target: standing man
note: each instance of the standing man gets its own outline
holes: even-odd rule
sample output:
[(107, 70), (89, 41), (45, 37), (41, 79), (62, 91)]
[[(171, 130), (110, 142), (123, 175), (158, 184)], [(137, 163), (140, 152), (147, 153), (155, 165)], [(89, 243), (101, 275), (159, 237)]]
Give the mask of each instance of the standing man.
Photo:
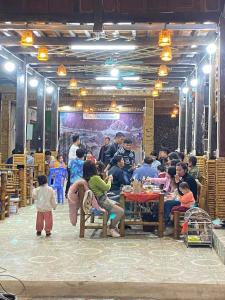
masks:
[[(109, 146), (105, 154), (105, 163), (106, 165), (110, 163), (110, 161), (114, 156), (115, 154), (122, 145), (124, 141), (125, 137), (125, 135), (121, 132), (117, 132), (113, 143), (110, 145)], [(108, 170), (110, 166), (106, 169)]]
[(68, 176), (66, 188), (65, 195), (67, 197), (68, 192), (70, 185), (70, 165), (73, 159), (74, 161), (77, 157), (76, 152), (79, 148), (80, 144), (81, 144), (79, 135), (74, 135), (72, 138), (73, 143), (70, 148), (68, 156), (68, 167), (67, 172), (68, 170)]
[(110, 139), (109, 137), (105, 137), (104, 140), (104, 144), (101, 148), (99, 154), (98, 161), (101, 161), (102, 163), (106, 164), (106, 153), (109, 147)]

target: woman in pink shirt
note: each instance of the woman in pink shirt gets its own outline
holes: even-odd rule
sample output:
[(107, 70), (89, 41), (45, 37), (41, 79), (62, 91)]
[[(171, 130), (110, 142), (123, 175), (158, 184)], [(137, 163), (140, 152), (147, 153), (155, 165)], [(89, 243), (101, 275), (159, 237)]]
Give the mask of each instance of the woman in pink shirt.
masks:
[(177, 187), (175, 182), (176, 168), (174, 167), (169, 167), (165, 178), (151, 178), (150, 181), (152, 183), (160, 185), (163, 185), (163, 190), (168, 193), (173, 193)]

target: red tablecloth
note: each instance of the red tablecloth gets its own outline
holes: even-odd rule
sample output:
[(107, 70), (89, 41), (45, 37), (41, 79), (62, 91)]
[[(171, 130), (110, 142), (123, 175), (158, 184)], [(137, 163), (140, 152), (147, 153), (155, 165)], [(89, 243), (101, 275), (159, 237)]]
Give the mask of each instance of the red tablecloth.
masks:
[(124, 192), (123, 194), (126, 199), (126, 201), (130, 201), (141, 202), (147, 202), (155, 200), (159, 200), (160, 198), (160, 193), (153, 192), (149, 193), (143, 193), (145, 192), (140, 193), (128, 192)]

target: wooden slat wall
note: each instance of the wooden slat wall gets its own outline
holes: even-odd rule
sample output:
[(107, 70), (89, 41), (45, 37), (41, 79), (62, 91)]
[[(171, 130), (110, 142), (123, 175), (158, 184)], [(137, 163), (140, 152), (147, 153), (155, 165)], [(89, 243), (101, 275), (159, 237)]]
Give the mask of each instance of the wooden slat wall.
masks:
[(216, 161), (214, 160), (208, 160), (207, 163), (207, 188), (208, 186), (207, 195), (208, 209), (209, 213), (212, 218), (215, 218), (216, 212)]
[(147, 99), (145, 105), (144, 124), (144, 140), (143, 138), (145, 154), (148, 155), (153, 151), (154, 147), (154, 100), (150, 98), (151, 99)]
[(197, 165), (199, 169), (200, 173), (202, 176), (206, 177), (206, 158), (203, 156), (196, 156), (197, 158)]
[(225, 219), (225, 158), (220, 158), (216, 160), (216, 216), (222, 219)]
[(22, 166), (24, 167), (19, 170), (19, 185), (21, 189), (21, 197), (20, 206), (23, 207), (27, 205), (27, 184), (26, 167), (26, 155), (24, 154), (16, 154), (14, 155), (13, 156), (13, 162), (14, 168), (17, 168), (17, 166)]
[(35, 161), (35, 165), (39, 166), (38, 167), (38, 171), (39, 175), (41, 175), (45, 174), (45, 154), (43, 153), (35, 153), (34, 159)]

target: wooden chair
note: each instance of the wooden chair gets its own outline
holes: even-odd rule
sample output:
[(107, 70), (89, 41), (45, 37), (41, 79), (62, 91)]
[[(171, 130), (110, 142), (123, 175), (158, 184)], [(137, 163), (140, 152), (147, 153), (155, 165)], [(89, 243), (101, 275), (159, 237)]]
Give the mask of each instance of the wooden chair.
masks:
[[(175, 211), (174, 214), (174, 239), (180, 239), (181, 227), (184, 222), (184, 217), (185, 213), (177, 211)], [(199, 208), (201, 208), (205, 210), (207, 210), (206, 199), (206, 186), (202, 184), (197, 180), (196, 179), (197, 187), (198, 197), (197, 201)]]
[[(106, 211), (104, 213), (103, 211), (103, 216), (102, 223), (96, 224), (98, 223), (94, 223), (94, 214), (88, 213), (90, 214), (85, 214), (84, 210), (83, 209), (83, 201), (85, 192), (84, 189), (83, 185), (80, 185), (78, 188), (78, 194), (80, 205), (80, 238), (84, 238), (85, 233), (85, 229), (102, 229), (103, 231), (103, 235), (102, 233), (103, 238), (106, 238), (107, 236), (107, 227), (108, 215)], [(90, 222), (88, 224), (87, 222), (90, 218)]]
[(7, 187), (7, 175), (6, 173), (2, 173), (1, 176), (1, 180), (0, 197), (0, 220), (4, 220), (7, 217), (9, 217), (9, 198), (6, 191)]

